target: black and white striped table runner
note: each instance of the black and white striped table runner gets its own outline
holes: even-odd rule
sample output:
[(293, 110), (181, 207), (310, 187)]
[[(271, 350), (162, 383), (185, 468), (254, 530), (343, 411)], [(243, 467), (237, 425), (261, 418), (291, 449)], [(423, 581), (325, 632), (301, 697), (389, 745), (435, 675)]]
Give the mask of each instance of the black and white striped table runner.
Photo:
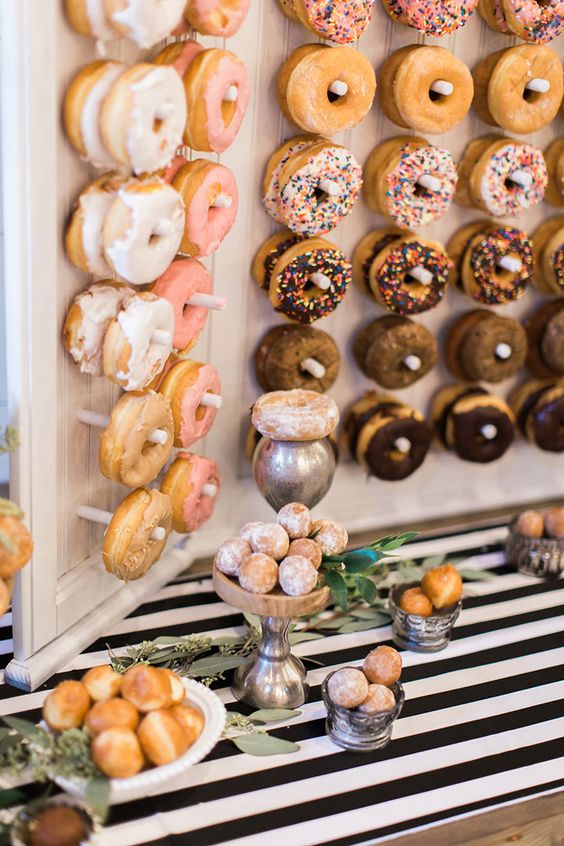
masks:
[[(217, 843), (232, 846), (309, 846), (378, 843), (403, 833), (564, 788), (564, 581), (544, 582), (517, 574), (507, 567), (499, 543), (469, 551), (470, 559), (463, 566), (491, 570), (496, 579), (467, 584), (465, 603), (448, 650), (434, 655), (403, 654), (406, 703), (389, 748), (369, 755), (344, 752), (326, 738), (319, 684), (329, 669), (360, 661), (376, 643), (390, 643), (390, 626), (357, 633), (336, 635), (298, 645), (294, 651), (327, 665), (309, 672), (311, 695), (300, 716), (271, 730), (277, 735), (300, 743), (298, 753), (262, 758), (240, 753), (231, 743), (221, 742), (208, 758), (163, 792), (113, 808), (101, 842), (105, 846), (212, 846)], [(208, 632), (211, 636), (240, 633), (241, 615), (217, 599), (209, 579), (174, 582), (99, 640), (36, 693), (25, 694), (0, 685), (0, 714), (16, 714), (38, 720), (45, 692), (64, 678), (77, 678), (84, 669), (107, 660), (106, 642), (116, 648), (163, 635)], [(9, 614), (0, 621), (0, 660), (7, 664), (11, 649)], [(217, 691), (228, 707), (234, 703), (228, 686)], [(460, 548), (467, 548), (472, 534), (460, 537)]]

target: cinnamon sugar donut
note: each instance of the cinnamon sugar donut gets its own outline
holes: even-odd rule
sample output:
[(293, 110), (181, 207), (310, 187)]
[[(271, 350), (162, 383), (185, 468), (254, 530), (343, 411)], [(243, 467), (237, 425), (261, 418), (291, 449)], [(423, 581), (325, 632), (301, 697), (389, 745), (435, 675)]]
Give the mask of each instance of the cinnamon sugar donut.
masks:
[(479, 386), (449, 385), (439, 390), (433, 401), (432, 414), (439, 440), (446, 449), (452, 450), (463, 460), (478, 463), (488, 463), (498, 459), (505, 453), (513, 441), (515, 419), (511, 409), (502, 398), (490, 395), (487, 391)]
[(174, 310), (174, 330), (172, 344), (174, 348), (185, 354), (195, 345), (208, 319), (209, 309), (202, 306), (188, 304), (191, 296), (200, 293), (208, 295), (212, 293), (212, 277), (208, 270), (197, 259), (189, 259), (177, 258), (156, 282), (152, 289), (152, 293), (167, 300), (172, 306)]
[(445, 343), (445, 360), (448, 367), (455, 377), (464, 381), (483, 381), (497, 383), (514, 376), (523, 365), (527, 354), (527, 337), (525, 331), (517, 321), (485, 310), (481, 309), (463, 314), (450, 326)]
[(221, 385), (217, 371), (210, 365), (195, 361), (180, 361), (169, 370), (159, 387), (159, 392), (170, 400), (174, 423), (174, 445), (178, 447), (188, 447), (207, 434), (215, 420), (218, 408), (213, 405), (203, 405), (202, 401), (205, 395), (209, 393), (220, 397)]
[(120, 188), (125, 184), (126, 180), (116, 173), (111, 172), (94, 181), (82, 191), (72, 212), (65, 236), (65, 246), (68, 259), (78, 268), (88, 273), (107, 277), (112, 276), (112, 269), (104, 256), (103, 243), (103, 233), (105, 221)]
[[(292, 11), (298, 20), (319, 37), (326, 39), (338, 44), (348, 44), (358, 39), (364, 32), (370, 21), (373, 8), (374, 0), (332, 0), (329, 4), (323, 0), (291, 0)], [(284, 12), (286, 5), (290, 6), (290, 2), (282, 4)]]
[(172, 508), (172, 530), (182, 533), (189, 533), (195, 531), (211, 518), (220, 487), (220, 477), (216, 463), (211, 459), (182, 451), (177, 453), (175, 460), (168, 469), (161, 485), (161, 491), (170, 497)]
[(558, 206), (564, 206), (564, 138), (557, 138), (549, 145), (544, 154), (549, 176), (549, 183), (545, 195), (545, 199), (553, 205)]
[(547, 295), (562, 295), (564, 288), (564, 216), (546, 219), (533, 233), (533, 251), (535, 271), (534, 276), (535, 286), (543, 293)]
[(557, 453), (564, 452), (564, 379), (550, 379), (548, 380), (530, 380), (516, 388), (509, 397), (510, 404), (516, 416), (519, 429), (522, 435), (533, 444), (545, 451)]
[(192, 28), (203, 34), (224, 38), (229, 38), (238, 32), (248, 13), (250, 5), (250, 0), (188, 0), (185, 6), (184, 13), (186, 19)]
[(257, 378), (262, 389), (266, 391), (301, 388), (322, 393), (329, 389), (337, 378), (340, 365), (340, 356), (339, 351), (332, 337), (326, 333), (308, 326), (282, 325), (270, 329), (262, 339), (255, 352), (254, 360)]
[(425, 327), (407, 318), (396, 315), (387, 315), (369, 322), (354, 339), (353, 352), (357, 363), (365, 375), (386, 388), (395, 389), (407, 387), (426, 375), (438, 361), (438, 349), (436, 339)]
[(339, 421), (339, 413), (335, 402), (327, 396), (310, 391), (297, 389), (289, 391), (277, 391), (264, 394), (254, 403), (252, 410), (252, 425), (265, 437), (277, 440), (300, 441), (316, 440), (326, 437), (334, 431)]

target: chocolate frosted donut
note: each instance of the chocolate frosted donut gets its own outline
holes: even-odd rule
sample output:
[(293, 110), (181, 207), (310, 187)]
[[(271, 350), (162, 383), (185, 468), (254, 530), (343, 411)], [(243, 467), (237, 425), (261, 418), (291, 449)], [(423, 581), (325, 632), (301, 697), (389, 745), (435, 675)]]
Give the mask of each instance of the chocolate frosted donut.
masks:
[(302, 237), (292, 232), (287, 228), (269, 237), (259, 248), (253, 260), (252, 267), (252, 274), (259, 287), (267, 291), (269, 290), (271, 280), (272, 272), (276, 263), (286, 250), (300, 241)]
[(337, 378), (340, 365), (340, 355), (337, 347), (331, 336), (320, 330), (305, 326), (284, 325), (275, 327), (267, 332), (261, 341), (255, 353), (255, 363), (257, 378), (261, 387), (266, 391), (300, 388), (317, 391), (323, 393), (331, 387)]
[(345, 437), (350, 451), (359, 464), (364, 467), (369, 474), (387, 481), (396, 481), (404, 479), (411, 475), (424, 461), (432, 439), (432, 431), (420, 413), (393, 398), (373, 392), (368, 392), (364, 397), (352, 406), (345, 424)]
[(441, 442), (447, 449), (452, 450), (463, 460), (478, 463), (489, 463), (501, 457), (512, 443), (514, 435), (514, 417), (510, 408), (501, 398), (492, 396), (484, 389), (477, 386), (463, 386), (451, 385), (440, 390), (434, 400), (432, 413), (438, 437)]
[(423, 326), (407, 318), (395, 315), (387, 315), (372, 321), (356, 336), (353, 347), (354, 356), (360, 368), (368, 378), (372, 379), (384, 387), (394, 389), (407, 387), (426, 375), (436, 363), (438, 358), (437, 342), (431, 333)]
[(525, 325), (529, 343), (527, 362), (529, 369), (540, 378), (546, 379), (564, 374), (564, 299), (559, 299), (544, 304), (538, 309)]
[(531, 380), (518, 387), (511, 395), (509, 400), (517, 418), (518, 427), (525, 438), (543, 450), (557, 453), (564, 452), (564, 379), (553, 379), (544, 381)]
[(370, 269), (375, 258), (383, 248), (405, 236), (407, 234), (393, 227), (387, 227), (370, 232), (362, 238), (354, 250), (352, 258), (352, 268), (353, 280), (360, 289), (371, 297), (373, 296), (370, 286)]
[(547, 296), (555, 295), (562, 296), (564, 291), (564, 215), (544, 220), (533, 234), (533, 250), (535, 270), (534, 281), (536, 287)]
[(517, 321), (483, 310), (476, 310), (463, 315), (450, 327), (445, 344), (445, 357), (447, 365), (455, 377), (467, 381), (500, 382), (514, 375), (524, 363), (527, 351), (527, 337), (525, 331)]

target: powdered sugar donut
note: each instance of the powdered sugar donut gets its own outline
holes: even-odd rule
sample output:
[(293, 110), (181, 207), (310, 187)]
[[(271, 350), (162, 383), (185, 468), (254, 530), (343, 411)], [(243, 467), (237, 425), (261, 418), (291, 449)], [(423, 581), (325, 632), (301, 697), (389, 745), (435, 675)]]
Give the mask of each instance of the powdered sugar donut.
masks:
[(239, 533), (240, 537), (246, 541), (250, 544), (251, 536), (254, 529), (262, 525), (262, 521), (253, 521), (247, 523), (243, 525)]
[(153, 177), (146, 180), (133, 180), (120, 187), (107, 215), (103, 227), (104, 254), (108, 263), (119, 277), (135, 285), (142, 285), (153, 281), (161, 275), (170, 264), (176, 254), (184, 232), (185, 220), (184, 204), (179, 194), (161, 179)]
[(179, 452), (166, 473), (161, 486), (161, 491), (171, 497), (173, 517), (172, 526), (175, 531), (182, 533), (189, 533), (196, 530), (211, 518), (220, 487), (220, 478), (216, 463), (211, 459), (186, 452)]
[(207, 434), (214, 422), (218, 408), (213, 405), (201, 405), (204, 397), (208, 392), (219, 398), (221, 386), (217, 371), (210, 365), (194, 361), (180, 361), (169, 370), (159, 388), (159, 392), (170, 399), (175, 428), (175, 447), (188, 447)]
[(79, 366), (81, 371), (90, 375), (101, 376), (103, 371), (103, 344), (107, 329), (113, 319), (115, 319), (123, 303), (126, 299), (135, 295), (133, 290), (122, 283), (114, 283), (108, 279), (94, 284), (76, 296), (66, 316), (63, 333), (65, 347)]
[(104, 0), (104, 8), (108, 19), (111, 25), (118, 34), (129, 38), (137, 43), (140, 48), (147, 49), (168, 36), (181, 19), (185, 0)]
[(202, 34), (226, 38), (231, 37), (240, 29), (248, 13), (250, 5), (250, 0), (188, 0), (184, 12), (185, 17), (192, 27)]
[(348, 543), (348, 533), (344, 527), (330, 520), (318, 520), (313, 523), (312, 528), (312, 532), (315, 542), (320, 548), (324, 555), (337, 555), (343, 553)]
[(239, 581), (242, 588), (248, 592), (262, 594), (268, 593), (276, 586), (278, 579), (278, 566), (275, 560), (267, 555), (260, 553), (253, 553), (242, 562), (239, 571)]
[(299, 20), (309, 29), (321, 37), (339, 44), (347, 44), (357, 40), (364, 32), (370, 21), (374, 0), (333, 0), (329, 3), (325, 0), (293, 0), (293, 9)]
[(288, 551), (288, 556), (299, 556), (308, 560), (317, 571), (320, 567), (322, 562), (322, 553), (320, 548), (314, 540), (304, 537), (293, 540), (290, 544)]
[(367, 714), (375, 714), (393, 710), (396, 704), (396, 701), (393, 692), (387, 687), (381, 684), (370, 684), (368, 688), (368, 693), (366, 698), (358, 707), (358, 711)]
[(535, 0), (501, 0), (504, 15), (508, 26), (518, 37), (528, 42), (541, 44), (552, 41), (564, 32), (564, 0), (550, 0), (540, 3)]
[(277, 516), (277, 521), (286, 531), (290, 539), (307, 538), (311, 531), (312, 519), (310, 510), (305, 505), (296, 502), (294, 503), (289, 503), (281, 508)]
[(251, 547), (255, 553), (262, 553), (269, 556), (275, 560), (280, 560), (286, 556), (289, 546), (289, 538), (287, 533), (283, 527), (277, 523), (262, 523), (254, 528), (250, 534), (250, 543)]
[(354, 708), (361, 704), (366, 698), (368, 694), (368, 682), (361, 670), (351, 667), (344, 667), (331, 674), (327, 683), (327, 691), (332, 702), (346, 708)]
[(264, 437), (280, 440), (296, 441), (321, 439), (332, 433), (339, 422), (339, 411), (334, 401), (325, 395), (311, 391), (296, 389), (288, 391), (279, 391), (267, 393), (258, 398), (252, 409), (252, 424)]
[(241, 565), (245, 559), (249, 557), (252, 553), (251, 547), (243, 538), (237, 537), (233, 537), (223, 542), (217, 551), (214, 561), (214, 565), (224, 574), (230, 576), (238, 576)]
[(167, 299), (173, 307), (175, 318), (173, 342), (173, 347), (185, 353), (195, 344), (206, 323), (209, 312), (209, 308), (189, 304), (190, 297), (199, 293), (210, 295), (212, 291), (212, 278), (208, 270), (196, 259), (189, 259), (177, 258), (156, 282), (152, 290), (155, 295)]
[(170, 162), (182, 140), (186, 117), (186, 103), (182, 82), (174, 68), (146, 63), (139, 63), (122, 72), (107, 93), (100, 110), (100, 129), (104, 144), (115, 159), (130, 168), (137, 174), (154, 171), (165, 166)]
[(220, 153), (225, 151), (232, 143), (238, 132), (245, 114), (249, 99), (250, 91), (247, 69), (243, 61), (230, 51), (213, 48), (200, 52), (191, 62), (184, 77), (184, 83), (188, 115), (184, 136), (185, 143), (193, 149)]
[(282, 560), (279, 566), (278, 577), (279, 583), (283, 591), (290, 596), (300, 596), (308, 594), (316, 588), (318, 575), (316, 568), (305, 558), (297, 555), (288, 556)]
[(163, 369), (172, 349), (172, 340), (174, 325), (174, 312), (169, 302), (148, 292), (141, 292), (123, 302), (116, 318), (110, 324), (105, 334), (103, 350), (103, 367), (104, 375), (127, 391), (140, 390), (148, 386), (152, 379)]
[(83, 190), (72, 213), (65, 237), (65, 245), (67, 256), (74, 265), (86, 272), (101, 276), (112, 276), (112, 270), (105, 258), (103, 250), (103, 230), (105, 221), (119, 189), (124, 185), (125, 179), (114, 173), (108, 173), (93, 182)]

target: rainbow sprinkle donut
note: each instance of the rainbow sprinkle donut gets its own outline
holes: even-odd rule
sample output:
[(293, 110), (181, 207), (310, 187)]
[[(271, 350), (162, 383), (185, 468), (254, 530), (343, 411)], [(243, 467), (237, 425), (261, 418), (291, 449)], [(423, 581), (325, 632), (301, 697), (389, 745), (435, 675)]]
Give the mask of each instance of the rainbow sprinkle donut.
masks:
[(478, 0), (383, 0), (384, 6), (389, 14), (400, 23), (410, 26), (433, 37), (441, 37), (450, 33), (463, 26), (478, 5)]
[(370, 22), (374, 0), (293, 0), (293, 11), (304, 25), (320, 37), (339, 44), (348, 44), (357, 40), (363, 33)]
[(525, 41), (540, 44), (552, 41), (564, 32), (564, 0), (551, 0), (541, 3), (534, 0), (502, 0), (502, 6), (507, 24), (514, 34)]
[(374, 260), (370, 269), (370, 287), (377, 302), (389, 311), (403, 316), (428, 311), (437, 305), (445, 294), (451, 262), (442, 245), (434, 243), (415, 240), (413, 236), (407, 236), (384, 247)]
[(267, 164), (263, 184), (263, 203), (269, 215), (278, 222), (283, 222), (279, 209), (279, 176), (285, 166), (292, 156), (311, 146), (320, 140), (319, 136), (311, 135), (302, 135), (288, 140), (272, 154)]

